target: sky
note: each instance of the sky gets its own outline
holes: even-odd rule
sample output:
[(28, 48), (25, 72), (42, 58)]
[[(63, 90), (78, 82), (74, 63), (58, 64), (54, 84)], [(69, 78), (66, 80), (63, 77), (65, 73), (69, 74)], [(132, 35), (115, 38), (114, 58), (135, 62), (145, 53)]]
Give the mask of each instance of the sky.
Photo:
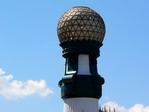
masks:
[(60, 96), (60, 89), (58, 86), (58, 81), (63, 77), (65, 60), (62, 56), (62, 52), (57, 35), (57, 27), (58, 21), (63, 13), (75, 6), (86, 6), (91, 8), (100, 14), (103, 19), (104, 19), (106, 27), (106, 33), (102, 48), (100, 49), (101, 55), (98, 59), (98, 73), (105, 78), (105, 83), (103, 86), (103, 93), (102, 97), (99, 101), (99, 104), (103, 106), (115, 108), (117, 112), (149, 112), (149, 59), (149, 18), (149, 1), (147, 0), (94, 0), (1, 0), (0, 3), (0, 112), (63, 112), (63, 101)]

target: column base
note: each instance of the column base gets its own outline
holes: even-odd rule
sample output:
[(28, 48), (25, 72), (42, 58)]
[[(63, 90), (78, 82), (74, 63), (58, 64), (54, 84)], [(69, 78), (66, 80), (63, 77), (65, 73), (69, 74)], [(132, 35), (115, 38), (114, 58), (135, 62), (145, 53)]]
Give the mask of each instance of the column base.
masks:
[(72, 98), (68, 99), (64, 99), (64, 112), (98, 112), (99, 111), (98, 104), (98, 99), (90, 98)]

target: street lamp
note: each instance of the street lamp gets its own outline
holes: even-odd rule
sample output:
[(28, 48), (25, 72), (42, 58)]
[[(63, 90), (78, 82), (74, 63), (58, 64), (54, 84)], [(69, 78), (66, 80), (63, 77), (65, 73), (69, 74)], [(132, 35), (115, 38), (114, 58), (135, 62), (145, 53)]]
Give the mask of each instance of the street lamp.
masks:
[(64, 101), (64, 112), (98, 112), (98, 101), (102, 95), (102, 86), (104, 83), (104, 79), (98, 74), (97, 69), (97, 59), (100, 55), (100, 50), (98, 49), (102, 46), (102, 42), (104, 38), (105, 32), (105, 25), (103, 20), (100, 15), (93, 10), (87, 7), (81, 6), (77, 7), (75, 7), (71, 9), (64, 13), (60, 19), (58, 24), (57, 31), (60, 43), (61, 48), (62, 46), (63, 52), (63, 56), (66, 60), (65, 69), (65, 73), (61, 80), (59, 81), (59, 85), (61, 89), (61, 96)]

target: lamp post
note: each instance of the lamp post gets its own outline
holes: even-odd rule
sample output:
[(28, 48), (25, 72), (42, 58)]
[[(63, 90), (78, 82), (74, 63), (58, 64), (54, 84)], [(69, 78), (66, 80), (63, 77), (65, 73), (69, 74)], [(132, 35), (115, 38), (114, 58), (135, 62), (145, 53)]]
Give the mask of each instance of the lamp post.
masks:
[(66, 60), (65, 67), (65, 73), (61, 80), (59, 81), (59, 85), (61, 89), (61, 97), (64, 101), (64, 112), (98, 112), (99, 108), (98, 107), (98, 101), (102, 95), (102, 84), (104, 84), (104, 79), (98, 74), (97, 69), (97, 59), (100, 55), (100, 50), (98, 49), (102, 46), (102, 42), (104, 38), (105, 32), (105, 25), (103, 20), (98, 13), (91, 9), (90, 8), (81, 6), (82, 7), (75, 7), (69, 10), (63, 14), (59, 21), (57, 29), (57, 30), (61, 48), (62, 46), (63, 52), (63, 56)]

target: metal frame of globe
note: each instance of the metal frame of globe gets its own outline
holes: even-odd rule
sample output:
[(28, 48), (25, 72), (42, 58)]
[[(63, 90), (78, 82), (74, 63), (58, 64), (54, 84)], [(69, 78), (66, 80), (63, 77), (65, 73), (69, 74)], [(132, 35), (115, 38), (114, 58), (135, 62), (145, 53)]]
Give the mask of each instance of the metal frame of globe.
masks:
[(59, 39), (61, 43), (63, 42), (75, 40), (93, 40), (101, 42), (103, 41), (105, 33), (105, 25), (102, 18), (101, 19), (100, 15), (91, 9), (87, 7), (75, 7), (71, 9), (64, 13), (60, 20), (58, 24), (58, 34), (60, 38)]

